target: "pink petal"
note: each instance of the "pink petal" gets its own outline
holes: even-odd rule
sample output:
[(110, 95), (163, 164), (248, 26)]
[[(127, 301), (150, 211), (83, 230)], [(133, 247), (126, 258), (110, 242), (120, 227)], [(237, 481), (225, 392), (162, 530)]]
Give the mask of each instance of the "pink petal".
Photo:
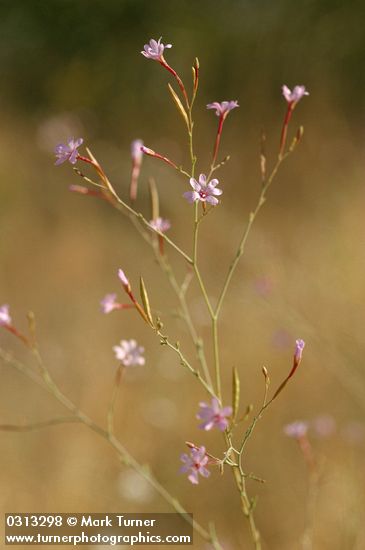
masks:
[(194, 203), (195, 201), (199, 199), (199, 195), (197, 192), (193, 191), (185, 192), (183, 195), (184, 198), (187, 199), (190, 204)]
[(206, 199), (206, 202), (210, 203), (208, 204), (217, 205), (219, 202), (217, 198), (216, 200), (216, 198), (212, 196), (208, 196)]
[(190, 184), (193, 189), (197, 192), (199, 192), (201, 190), (201, 186), (194, 178), (190, 178)]

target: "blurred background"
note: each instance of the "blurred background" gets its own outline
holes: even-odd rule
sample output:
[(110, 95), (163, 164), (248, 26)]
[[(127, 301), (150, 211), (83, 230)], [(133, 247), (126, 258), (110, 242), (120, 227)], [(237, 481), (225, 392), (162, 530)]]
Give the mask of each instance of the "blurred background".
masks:
[[(171, 76), (156, 63), (143, 58), (139, 51), (152, 36), (174, 45), (165, 56), (191, 89), (191, 64), (198, 55), (201, 68), (200, 88), (195, 107), (197, 171), (207, 172), (218, 120), (205, 106), (208, 102), (237, 99), (240, 106), (226, 120), (220, 155), (232, 158), (219, 172), (222, 202), (201, 226), (200, 263), (212, 300), (216, 298), (246, 221), (260, 191), (259, 151), (261, 130), (265, 130), (268, 167), (274, 165), (286, 104), (281, 95), (281, 85), (305, 84), (310, 93), (296, 108), (290, 127), (290, 137), (301, 124), (305, 129), (303, 141), (281, 170), (250, 236), (244, 258), (235, 274), (222, 313), (220, 335), (225, 404), (230, 404), (232, 366), (239, 368), (242, 390), (242, 413), (251, 402), (257, 410), (263, 395), (262, 365), (267, 366), (274, 387), (290, 370), (296, 337), (306, 340), (304, 359), (294, 379), (258, 425), (245, 454), (244, 469), (266, 479), (266, 484), (248, 482), (249, 494), (258, 496), (256, 515), (266, 549), (302, 549), (312, 500), (309, 473), (297, 442), (284, 435), (283, 426), (296, 420), (309, 421), (308, 436), (322, 471), (314, 489), (316, 494), (311, 548), (341, 550), (365, 548), (364, 513), (365, 376), (363, 370), (364, 342), (364, 249), (365, 77), (364, 2), (331, 0), (226, 1), (174, 2), (128, 0), (1, 1), (0, 6), (0, 266), (0, 303), (9, 303), (15, 324), (26, 332), (26, 311), (35, 311), (42, 356), (62, 390), (97, 422), (105, 424), (117, 364), (111, 347), (123, 339), (136, 338), (146, 349), (146, 366), (129, 370), (123, 380), (115, 417), (118, 437), (142, 463), (148, 462), (158, 478), (205, 526), (212, 518), (226, 550), (252, 547), (230, 471), (222, 479), (217, 472), (194, 488), (178, 471), (187, 439), (219, 455), (223, 449), (219, 433), (202, 433), (195, 418), (199, 401), (207, 399), (197, 382), (182, 369), (173, 353), (159, 345), (158, 339), (131, 310), (102, 314), (98, 303), (107, 292), (116, 292), (124, 299), (116, 273), (121, 266), (137, 289), (139, 274), (143, 274), (154, 310), (162, 317), (167, 332), (194, 362), (194, 351), (182, 322), (176, 318), (177, 301), (153, 256), (127, 219), (103, 201), (68, 192), (69, 184), (82, 183), (68, 163), (55, 168), (53, 150), (58, 143), (80, 135), (97, 157), (121, 196), (127, 199), (131, 167), (130, 142), (137, 138), (187, 168), (189, 159), (184, 127), (166, 88)], [(152, 512), (172, 511), (147, 484), (120, 463), (105, 443), (79, 425), (65, 425), (30, 433), (2, 433), (0, 437), (2, 512)], [(191, 250), (192, 208), (180, 195), (189, 188), (184, 178), (152, 158), (143, 159), (137, 208), (149, 217), (148, 177), (155, 177), (160, 195), (161, 215), (171, 220), (170, 236), (186, 250)], [(39, 422), (65, 413), (61, 406), (25, 377), (1, 363), (1, 423)], [(194, 282), (187, 293), (197, 329), (206, 342), (207, 354), (211, 365), (210, 319)], [(1, 331), (0, 345), (33, 366), (32, 360), (13, 337)], [(181, 282), (187, 268), (171, 249), (166, 249)], [(208, 548), (196, 535), (194, 548)]]

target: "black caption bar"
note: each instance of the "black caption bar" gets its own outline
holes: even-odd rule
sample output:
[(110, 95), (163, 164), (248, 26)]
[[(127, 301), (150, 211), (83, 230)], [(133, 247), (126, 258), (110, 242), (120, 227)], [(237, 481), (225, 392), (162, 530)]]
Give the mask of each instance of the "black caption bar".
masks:
[(143, 513), (139, 514), (117, 513), (6, 513), (5, 517), (5, 545), (74, 545), (107, 545), (111, 546), (126, 545), (193, 545), (193, 519), (191, 514), (153, 514)]

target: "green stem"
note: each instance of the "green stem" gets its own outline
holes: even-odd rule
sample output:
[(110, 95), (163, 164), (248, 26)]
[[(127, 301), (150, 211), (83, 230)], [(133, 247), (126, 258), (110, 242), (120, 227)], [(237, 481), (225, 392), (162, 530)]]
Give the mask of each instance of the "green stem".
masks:
[(180, 287), (177, 281), (171, 265), (165, 255), (163, 258), (157, 251), (156, 257), (161, 267), (167, 275), (169, 282), (179, 301), (181, 309), (181, 314), (196, 348), (197, 356), (203, 371), (207, 383), (212, 387), (212, 382), (204, 351), (204, 345), (202, 339), (199, 337), (194, 325), (185, 296), (184, 288)]
[[(73, 413), (75, 422), (81, 422), (98, 435), (108, 442), (115, 451), (122, 462), (133, 469), (147, 481), (162, 497), (184, 520), (190, 524), (193, 528), (204, 540), (213, 545), (215, 550), (223, 550), (216, 537), (210, 532), (205, 529), (191, 517), (185, 509), (154, 477), (147, 468), (142, 465), (133, 457), (116, 437), (110, 431), (103, 428), (97, 424), (87, 415), (83, 411), (79, 410), (73, 402), (61, 392), (51, 377), (41, 358), (38, 349), (33, 349), (43, 380), (47, 390), (51, 394), (66, 408)], [(27, 375), (30, 370), (19, 362), (15, 361), (1, 350), (0, 356), (4, 359)], [(52, 424), (61, 423), (61, 419), (55, 419), (57, 420), (39, 423), (38, 428), (45, 427)], [(67, 417), (62, 419), (63, 423), (71, 420)], [(20, 431), (22, 427), (15, 426), (15, 431)]]
[(222, 403), (221, 382), (220, 364), (219, 351), (218, 328), (218, 320), (215, 315), (212, 319), (212, 330), (213, 338), (214, 360), (215, 368), (216, 386), (217, 396)]
[(281, 164), (290, 152), (289, 152), (278, 159), (269, 177), (263, 186), (255, 209), (250, 213), (248, 222), (241, 239), (235, 257), (230, 266), (219, 297), (217, 303), (215, 310), (215, 314), (218, 318), (220, 312), (230, 283), (236, 268), (244, 252), (246, 243), (253, 224), (258, 214), (266, 200), (266, 194), (275, 177), (278, 170)]
[(214, 390), (210, 384), (203, 379), (200, 372), (194, 368), (182, 353), (178, 344), (172, 344), (169, 340), (167, 336), (163, 334), (160, 330), (157, 330), (157, 334), (161, 337), (161, 344), (167, 346), (179, 356), (181, 365), (189, 370), (197, 379), (211, 396), (217, 398), (217, 396)]

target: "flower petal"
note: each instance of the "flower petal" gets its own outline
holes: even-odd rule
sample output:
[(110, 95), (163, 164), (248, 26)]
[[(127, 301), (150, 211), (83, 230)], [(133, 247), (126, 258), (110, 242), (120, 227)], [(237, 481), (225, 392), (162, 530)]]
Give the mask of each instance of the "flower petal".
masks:
[(197, 192), (199, 192), (201, 189), (201, 185), (194, 179), (196, 178), (190, 178), (190, 184), (193, 189)]
[(190, 204), (194, 203), (197, 200), (199, 200), (199, 194), (196, 192), (194, 191), (184, 192), (183, 196)]
[(200, 186), (205, 186), (206, 184), (207, 179), (205, 174), (200, 174), (199, 179), (199, 183), (202, 185)]
[(219, 203), (218, 199), (216, 199), (213, 195), (212, 197), (211, 195), (206, 197), (206, 202), (213, 205), (217, 205)]

